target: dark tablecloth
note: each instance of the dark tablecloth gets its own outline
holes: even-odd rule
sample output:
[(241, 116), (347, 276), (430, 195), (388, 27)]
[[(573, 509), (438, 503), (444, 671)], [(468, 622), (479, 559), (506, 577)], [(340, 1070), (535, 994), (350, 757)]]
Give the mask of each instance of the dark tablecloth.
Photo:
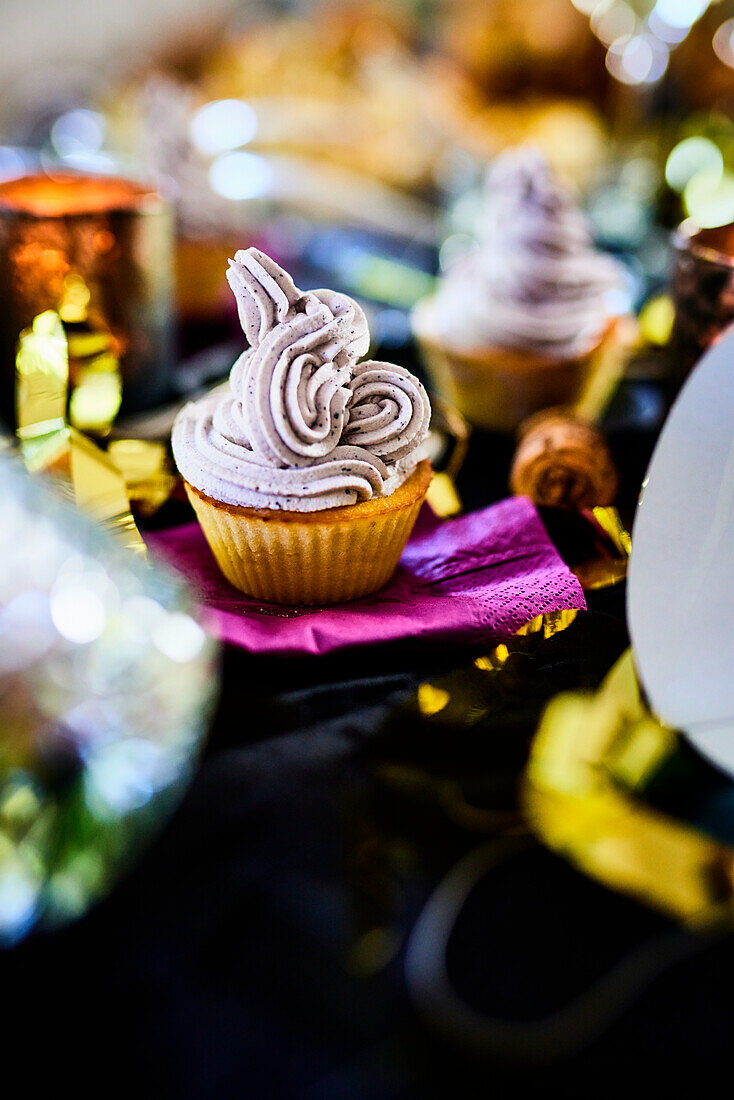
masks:
[[(17, 1063), (27, 1094), (69, 1086), (81, 1094), (190, 1098), (285, 1098), (370, 1100), (519, 1094), (522, 1087), (586, 1096), (634, 1086), (645, 1072), (673, 1094), (690, 1072), (702, 1083), (728, 1064), (734, 1017), (730, 995), (734, 942), (689, 938), (663, 917), (592, 882), (529, 837), (503, 855), (506, 831), (523, 839), (523, 824), (515, 817), (517, 782), (543, 702), (559, 689), (596, 685), (626, 645), (623, 585), (590, 594), (589, 611), (520, 666), (490, 718), (450, 735), (422, 725), (408, 705), (419, 683), (471, 665), (475, 652), (436, 649), (418, 654), (401, 645), (332, 658), (260, 660), (232, 650), (224, 654), (222, 699), (199, 770), (177, 813), (107, 900), (73, 926), (29, 940), (0, 958), (5, 1073)], [(433, 888), (458, 860), (493, 834), (454, 814), (445, 793), (458, 784), (475, 787), (476, 803), (497, 815), (499, 861), (470, 895), (451, 934), (448, 957), (453, 982), (478, 1013), (514, 1024), (540, 1019), (571, 1001), (638, 947), (674, 936), (680, 950), (672, 963), (578, 1050), (536, 1063), (501, 1050), (471, 1052), (425, 1024), (405, 988), (405, 944)], [(478, 440), (460, 483), (468, 508), (501, 496), (510, 446)], [(621, 435), (614, 441), (625, 474), (623, 504), (630, 511), (652, 438)], [(545, 517), (560, 548), (572, 550), (575, 532), (556, 517)]]

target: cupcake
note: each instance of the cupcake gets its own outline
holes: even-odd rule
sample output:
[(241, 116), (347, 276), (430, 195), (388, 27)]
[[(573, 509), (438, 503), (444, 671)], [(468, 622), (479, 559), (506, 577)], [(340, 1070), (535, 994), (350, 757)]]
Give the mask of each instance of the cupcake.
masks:
[(440, 279), (435, 295), (417, 304), (412, 317), (413, 330), (437, 388), (477, 426), (504, 431), (513, 430), (526, 416), (545, 407), (572, 404), (580, 397), (607, 342), (612, 338), (624, 296), (623, 268), (611, 257), (594, 250), (587, 222), (568, 194), (553, 179), (540, 152), (521, 147), (497, 157), (487, 175), (476, 232), (476, 247), (452, 264)]
[(324, 604), (349, 600), (377, 591), (391, 578), (431, 481), (430, 463), (422, 456), (430, 418), (430, 404), (421, 383), (405, 369), (383, 362), (362, 359), (369, 347), (368, 325), (361, 309), (350, 297), (330, 290), (300, 291), (286, 272), (258, 249), (238, 251), (226, 275), (237, 301), (240, 322), (249, 345), (231, 369), (228, 394), (188, 403), (177, 416), (172, 433), (173, 452), (189, 498), (224, 577), (248, 595), (278, 604)]

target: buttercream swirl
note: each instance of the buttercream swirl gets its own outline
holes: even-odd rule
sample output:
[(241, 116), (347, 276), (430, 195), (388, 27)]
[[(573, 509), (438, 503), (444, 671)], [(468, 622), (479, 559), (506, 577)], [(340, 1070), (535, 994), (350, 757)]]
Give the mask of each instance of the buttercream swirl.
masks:
[(250, 345), (231, 368), (229, 393), (188, 404), (175, 419), (172, 441), (175, 459), (183, 476), (197, 489), (222, 502), (241, 506), (298, 511), (315, 511), (389, 494), (410, 474), (420, 457), (420, 446), (428, 432), (431, 408), (421, 383), (406, 370), (388, 363), (358, 360), (369, 348), (367, 320), (357, 303), (345, 295), (329, 290), (301, 292), (287, 273), (257, 248), (237, 252), (227, 275), (236, 298), (241, 325)]
[(572, 357), (585, 351), (600, 337), (611, 316), (621, 311), (624, 283), (623, 269), (613, 258), (594, 249), (586, 218), (565, 190), (555, 182), (541, 153), (523, 146), (497, 157), (487, 175), (481, 213), (476, 226), (476, 248), (455, 262), (440, 281), (427, 318), (434, 334), (453, 346), (468, 349), (496, 346), (522, 349), (556, 358)]

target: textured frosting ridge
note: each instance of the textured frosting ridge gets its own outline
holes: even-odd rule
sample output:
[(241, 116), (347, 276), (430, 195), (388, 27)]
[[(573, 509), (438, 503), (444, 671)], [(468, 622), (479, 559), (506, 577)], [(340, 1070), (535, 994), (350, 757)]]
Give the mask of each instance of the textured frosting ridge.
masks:
[(389, 494), (411, 473), (420, 457), (420, 446), (429, 431), (430, 407), (424, 388), (410, 372), (389, 363), (357, 360), (369, 350), (369, 331), (363, 311), (350, 297), (328, 290), (301, 292), (287, 273), (259, 250), (252, 248), (237, 252), (226, 275), (236, 298), (240, 323), (250, 346), (231, 368), (229, 394), (188, 404), (175, 419), (172, 442), (177, 465), (188, 482), (208, 496), (233, 505), (310, 512)]
[(455, 262), (446, 273), (431, 304), (431, 326), (435, 334), (450, 344), (467, 350), (495, 346), (521, 349), (555, 358), (572, 357), (584, 352), (600, 338), (610, 318), (623, 310), (624, 272), (615, 259), (594, 249), (586, 218), (563, 188), (553, 178), (541, 152), (524, 146), (497, 157), (486, 177), (482, 208), (476, 227), (477, 248)]

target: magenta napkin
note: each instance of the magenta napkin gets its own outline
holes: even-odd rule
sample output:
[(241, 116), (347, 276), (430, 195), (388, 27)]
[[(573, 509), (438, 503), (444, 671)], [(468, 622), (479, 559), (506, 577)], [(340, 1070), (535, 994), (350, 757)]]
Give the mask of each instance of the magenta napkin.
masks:
[(210, 629), (218, 638), (252, 652), (283, 655), (320, 654), (351, 646), (410, 638), (462, 643), (499, 642), (539, 614), (554, 610), (586, 608), (584, 596), (578, 581), (558, 555), (531, 501), (515, 497), (456, 519), (441, 521), (424, 507), (392, 581), (380, 593), (350, 603), (323, 608), (285, 607), (248, 598), (230, 585), (221, 574), (197, 523), (147, 534), (150, 547), (186, 576), (204, 607)]

